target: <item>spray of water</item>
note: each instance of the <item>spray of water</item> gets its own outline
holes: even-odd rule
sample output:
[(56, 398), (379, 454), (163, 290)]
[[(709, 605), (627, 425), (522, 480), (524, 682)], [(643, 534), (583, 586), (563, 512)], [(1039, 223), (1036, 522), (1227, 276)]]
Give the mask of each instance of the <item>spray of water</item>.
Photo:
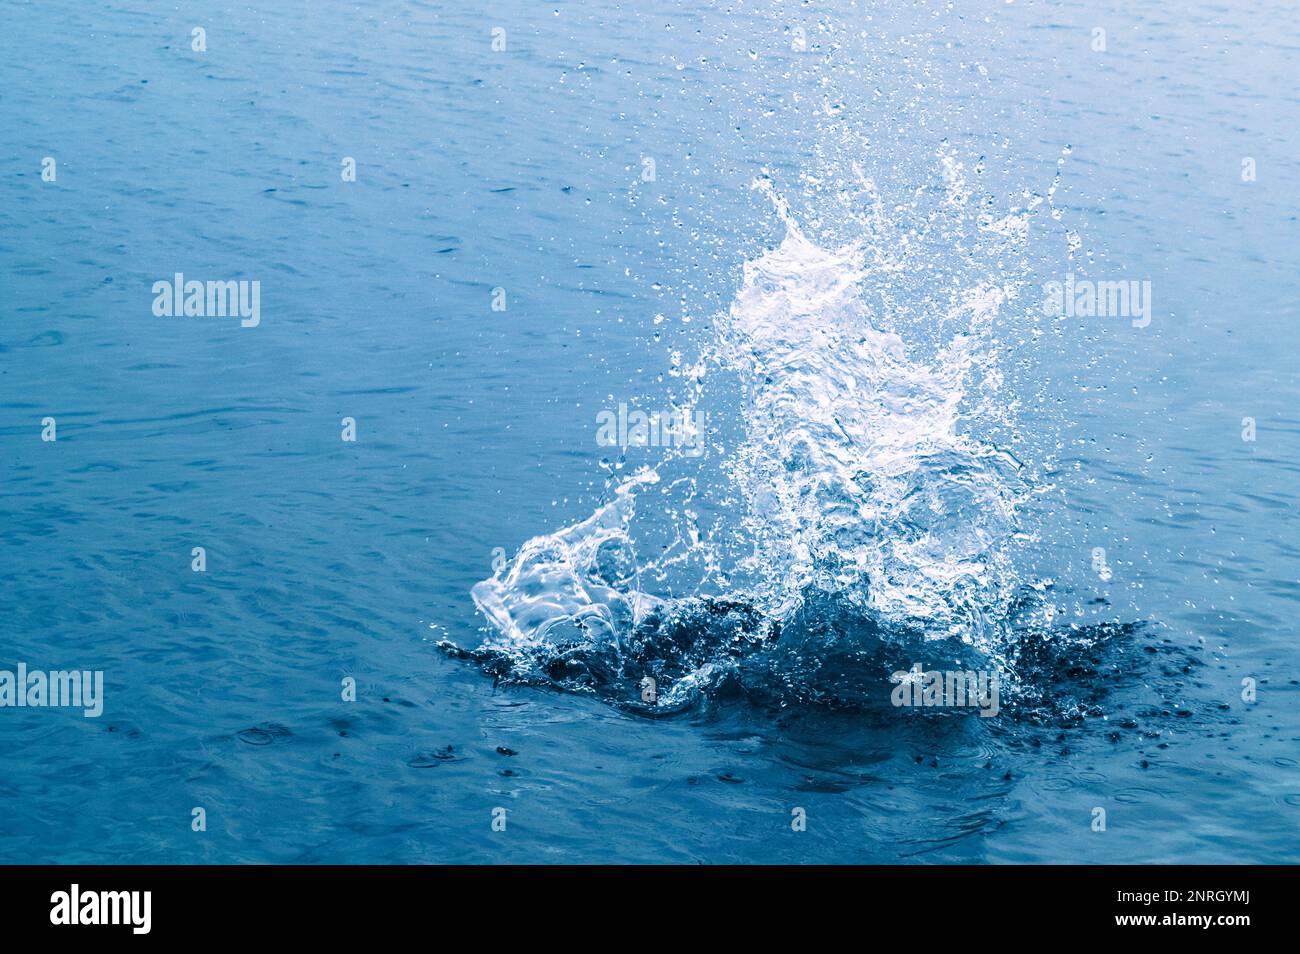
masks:
[[(492, 628), (477, 656), (499, 676), (633, 697), (645, 679), (654, 679), (653, 705), (669, 709), (684, 704), (734, 670), (738, 661), (798, 642), (804, 663), (810, 626), (819, 632), (817, 653), (843, 652), (845, 640), (948, 639), (1002, 659), (1024, 587), (1016, 568), (1019, 511), (1037, 480), (999, 438), (1014, 431), (1016, 403), (1003, 395), (995, 327), (1020, 290), (1004, 262), (1026, 238), (1033, 205), (994, 217), (967, 184), (962, 165), (946, 146), (936, 158), (936, 188), (917, 197), (906, 213), (916, 221), (920, 203), (932, 203), (924, 231), (892, 222), (874, 185), (854, 166), (855, 203), (852, 239), (835, 245), (809, 236), (766, 176), (757, 180), (785, 230), (779, 243), (745, 262), (738, 292), (696, 360), (680, 373), (691, 382), (689, 403), (702, 401), (710, 375), (729, 382), (735, 438), (711, 458), (710, 472), (673, 479), (680, 454), (612, 482), (606, 502), (582, 522), (527, 541), (505, 567), (473, 588), (472, 596)], [(728, 504), (717, 525), (702, 533), (692, 499), (701, 480), (726, 487)], [(688, 592), (660, 590), (672, 565), (705, 568)], [(671, 540), (653, 559), (639, 558), (636, 541), (648, 531)], [(638, 518), (638, 500), (655, 491), (664, 496)], [(777, 678), (799, 694), (798, 678), (787, 665)], [(669, 503), (667, 489), (689, 488), (686, 502)]]

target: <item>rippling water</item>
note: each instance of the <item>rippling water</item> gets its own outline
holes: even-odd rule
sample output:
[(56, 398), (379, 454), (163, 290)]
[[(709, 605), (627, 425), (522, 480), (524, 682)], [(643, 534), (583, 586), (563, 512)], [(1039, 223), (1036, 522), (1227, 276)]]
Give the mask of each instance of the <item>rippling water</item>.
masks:
[[(1300, 815), (1296, 512), (1300, 430), (1296, 310), (1300, 32), (1289, 5), (955, 4), (401, 4), (151, 5), (13, 3), (0, 44), (0, 475), (0, 668), (103, 669), (105, 712), (0, 708), (0, 861), (173, 862), (1293, 862)], [(155, 316), (153, 284), (180, 272), (193, 279), (260, 281), (261, 320)], [(913, 666), (999, 674), (1001, 710), (894, 707), (895, 674)], [(1044, 283), (1150, 281), (1150, 320), (1044, 313)], [(603, 447), (597, 416), (624, 407), (705, 422), (695, 437)]]

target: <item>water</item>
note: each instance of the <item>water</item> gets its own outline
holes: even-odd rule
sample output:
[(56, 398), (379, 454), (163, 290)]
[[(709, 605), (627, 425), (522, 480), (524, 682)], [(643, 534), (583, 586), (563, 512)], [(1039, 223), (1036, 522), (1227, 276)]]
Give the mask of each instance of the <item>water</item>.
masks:
[[(1297, 261), (1297, 31), (1288, 6), (992, 4), (485, 5), (195, 4), (183, 11), (56, 2), (12, 4), (0, 45), (0, 310), (1, 667), (103, 669), (105, 711), (0, 710), (0, 860), (7, 862), (1293, 862), (1300, 809), (1295, 612), (1300, 583), (1292, 523), (1300, 446), (1294, 292)], [(1001, 712), (892, 707), (890, 675), (913, 666), (999, 672)], [(152, 285), (179, 272), (199, 280), (259, 280), (262, 319), (154, 317)], [(698, 445), (610, 448), (597, 444), (597, 414), (618, 407), (694, 410), (708, 422)], [(1149, 280), (1151, 319), (1044, 315), (1044, 282)]]

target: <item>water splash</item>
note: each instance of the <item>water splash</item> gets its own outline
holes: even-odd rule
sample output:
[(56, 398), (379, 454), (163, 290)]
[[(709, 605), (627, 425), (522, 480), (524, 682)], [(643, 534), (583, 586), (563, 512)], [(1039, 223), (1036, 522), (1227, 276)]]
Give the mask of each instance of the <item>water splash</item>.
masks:
[[(777, 196), (772, 196), (787, 230), (781, 245), (745, 265), (743, 284), (721, 327), (724, 360), (743, 381), (745, 438), (726, 466), (749, 507), (742, 523), (754, 546), (748, 561), (753, 576), (766, 582), (755, 595), (761, 608), (779, 618), (789, 616), (812, 591), (842, 598), (846, 604), (892, 625), (921, 627), (930, 634), (986, 643), (1018, 583), (1005, 549), (1015, 530), (1016, 505), (1025, 493), (1018, 460), (972, 434), (989, 403), (971, 399), (977, 388), (995, 388), (999, 379), (989, 341), (991, 325), (1007, 296), (1001, 287), (984, 282), (956, 293), (952, 304), (932, 317), (938, 326), (956, 329), (929, 361), (913, 356), (900, 333), (886, 330), (863, 293), (873, 283), (886, 282), (896, 265), (874, 263), (864, 243), (827, 251), (806, 237)], [(949, 182), (959, 202), (964, 187)]]
[[(711, 475), (681, 479), (694, 495), (698, 479), (722, 481), (734, 495), (723, 526), (702, 534), (691, 506), (656, 507), (649, 531), (671, 538), (653, 560), (637, 556), (636, 503), (682, 460), (675, 456), (611, 485), (608, 501), (581, 523), (529, 540), (506, 566), (471, 590), (474, 600), (494, 629), (472, 654), (445, 643), (454, 654), (471, 655), (497, 677), (592, 692), (647, 712), (677, 711), (733, 675), (764, 672), (782, 698), (826, 700), (820, 680), (834, 667), (837, 699), (853, 695), (853, 659), (879, 677), (881, 644), (943, 640), (1001, 661), (1012, 634), (1012, 610), (1025, 588), (1015, 566), (1019, 506), (1035, 488), (1035, 477), (996, 437), (1014, 426), (1015, 403), (1002, 398), (994, 325), (1019, 288), (997, 259), (1027, 236), (1029, 212), (971, 214), (974, 195), (954, 154), (945, 147), (938, 155), (943, 184), (934, 197), (934, 234), (902, 230), (886, 217), (884, 200), (855, 166), (858, 234), (845, 245), (810, 238), (766, 177), (754, 183), (770, 199), (785, 232), (779, 243), (744, 263), (741, 287), (697, 361), (681, 372), (692, 384), (689, 402), (700, 402), (711, 372), (733, 382), (737, 438)], [(706, 567), (690, 593), (672, 596), (657, 588), (674, 562)]]

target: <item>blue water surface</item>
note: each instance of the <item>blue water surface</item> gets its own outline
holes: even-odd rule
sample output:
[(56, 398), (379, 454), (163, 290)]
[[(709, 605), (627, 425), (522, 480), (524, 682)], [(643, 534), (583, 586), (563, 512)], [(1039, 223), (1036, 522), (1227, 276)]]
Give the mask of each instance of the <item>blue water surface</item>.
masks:
[[(103, 670), (106, 707), (98, 719), (72, 709), (0, 708), (0, 863), (727, 862), (1292, 862), (1300, 860), (1300, 555), (1295, 530), (1300, 481), (1300, 228), (1300, 26), (1293, 3), (943, 2), (313, 2), (152, 4), (141, 0), (12, 0), (0, 40), (0, 667)], [(840, 233), (853, 163), (878, 186), (903, 237), (925, 225), (915, 210), (942, 191), (945, 150), (1004, 213), (1057, 186), (1014, 259), (1028, 289), (999, 314), (996, 336), (1026, 460), (1044, 476), (1015, 559), (1025, 582), (1048, 580), (1063, 596), (1060, 644), (1037, 677), (1046, 715), (930, 718), (769, 698), (721, 686), (707, 705), (655, 720), (593, 695), (510, 684), (436, 648), (441, 639), (472, 648), (486, 632), (469, 590), (529, 539), (585, 519), (604, 500), (619, 457), (595, 442), (595, 414), (622, 401), (664, 404), (676, 355), (692, 361), (741, 284), (744, 264), (781, 241), (785, 227), (754, 180), (770, 181), (809, 230)], [(1072, 274), (1151, 281), (1153, 314), (1144, 328), (1116, 316), (1036, 321), (1038, 285)], [(260, 321), (154, 315), (154, 282), (191, 278), (260, 282)], [(950, 284), (958, 247), (896, 277), (903, 336), (925, 337), (925, 296)], [(1117, 622), (1104, 650), (1073, 649), (1070, 625)], [(1085, 719), (1060, 718), (1062, 696), (1091, 703)], [(653, 448), (631, 448), (618, 473), (656, 460)]]

